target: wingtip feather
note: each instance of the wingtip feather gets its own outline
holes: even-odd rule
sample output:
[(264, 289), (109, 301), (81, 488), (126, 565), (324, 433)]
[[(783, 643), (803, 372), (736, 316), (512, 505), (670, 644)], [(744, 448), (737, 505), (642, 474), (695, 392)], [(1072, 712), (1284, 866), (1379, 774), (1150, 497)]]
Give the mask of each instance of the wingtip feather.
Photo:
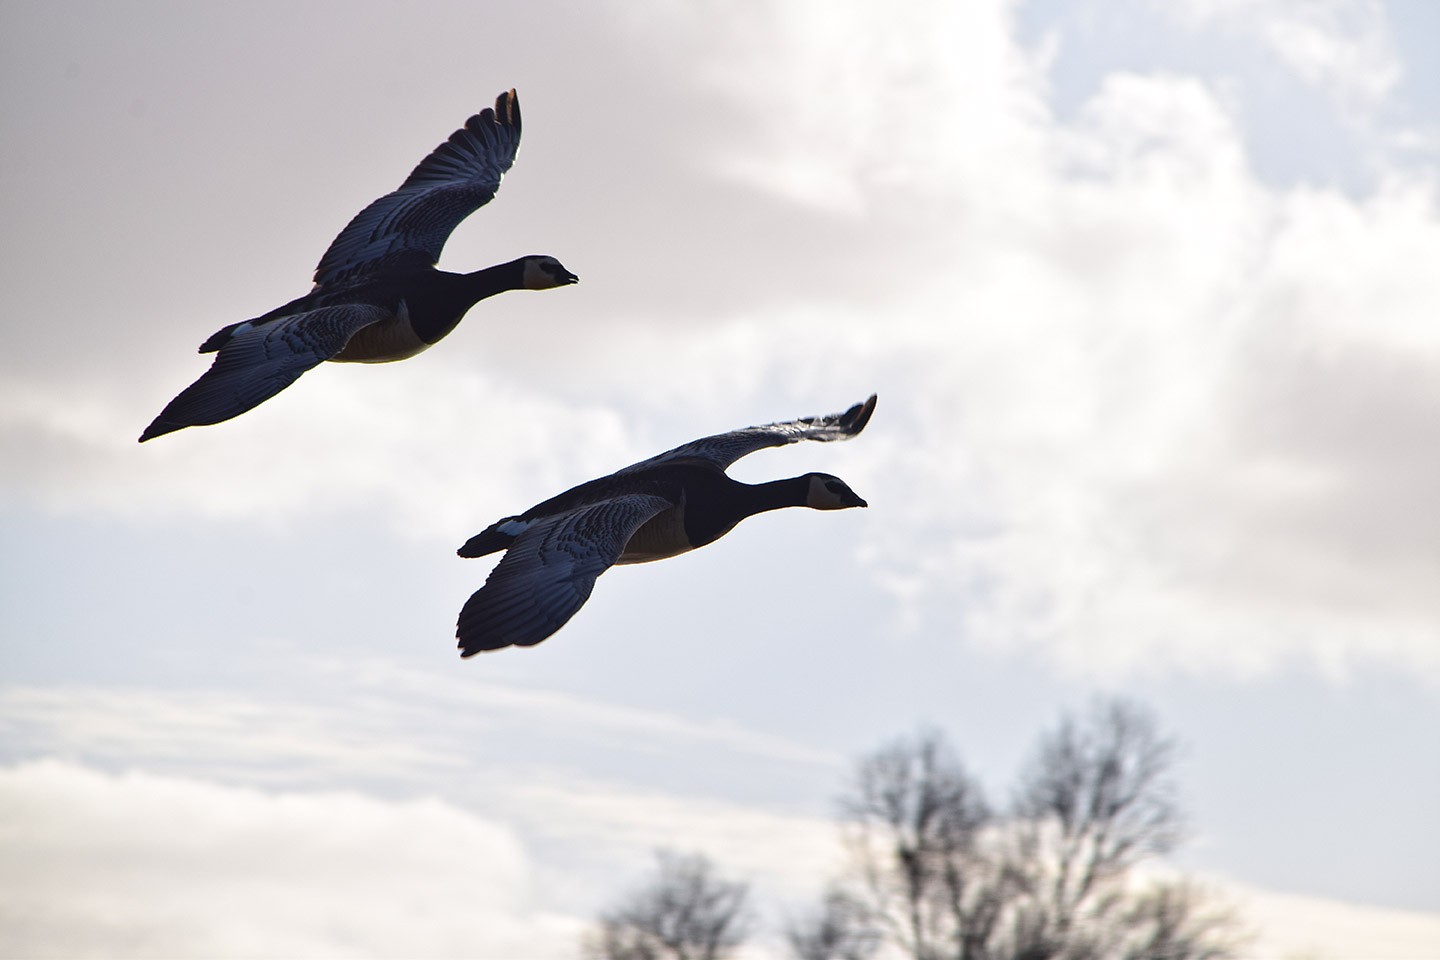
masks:
[(865, 428), (874, 412), (879, 394), (871, 394), (864, 402), (855, 405), (842, 416), (842, 422), (852, 435), (857, 434)]
[(148, 425), (139, 437), (137, 442), (143, 443), (155, 438), (183, 429), (187, 424), (164, 423), (158, 418)]

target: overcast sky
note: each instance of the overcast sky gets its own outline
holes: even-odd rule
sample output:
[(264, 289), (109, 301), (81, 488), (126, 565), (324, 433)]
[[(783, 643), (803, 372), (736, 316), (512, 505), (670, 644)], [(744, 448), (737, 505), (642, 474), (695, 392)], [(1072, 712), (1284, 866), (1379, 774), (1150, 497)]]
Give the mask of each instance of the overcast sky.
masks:
[[(587, 921), (664, 846), (706, 852), (755, 885), (771, 922), (808, 902), (839, 865), (833, 803), (856, 756), (924, 723), (939, 725), (999, 799), (1040, 731), (1103, 694), (1139, 697), (1184, 746), (1179, 778), (1192, 836), (1172, 862), (1235, 899), (1260, 931), (1257, 956), (1440, 959), (1440, 7), (1423, 0), (1016, 0), (615, 3), (21, 3), (0, 4), (0, 288), (6, 292), (0, 386), (0, 955), (569, 957)], [(337, 230), (474, 112), (513, 85), (524, 108), (524, 144), (496, 199), (455, 232), (440, 265), (460, 271), (545, 252), (581, 276), (578, 286), (485, 301), (437, 348), (400, 365), (327, 365), (240, 419), (136, 444), (141, 428), (208, 364), (194, 349), (212, 331), (298, 297)], [(756, 453), (731, 471), (748, 482), (818, 470), (845, 477), (871, 509), (767, 514), (695, 555), (609, 572), (573, 622), (539, 647), (459, 660), (453, 621), (492, 563), (453, 555), (468, 536), (569, 486), (698, 436), (848, 406), (874, 391), (880, 405), (861, 438)]]

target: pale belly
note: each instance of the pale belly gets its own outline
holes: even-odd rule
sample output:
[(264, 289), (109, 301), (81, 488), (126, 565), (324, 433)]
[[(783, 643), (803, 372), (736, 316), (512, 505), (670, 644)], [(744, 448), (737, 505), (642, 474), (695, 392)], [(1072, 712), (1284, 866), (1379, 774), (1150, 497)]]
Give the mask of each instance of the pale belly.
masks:
[(403, 309), (389, 319), (368, 325), (353, 334), (342, 350), (330, 358), (330, 362), (382, 363), (406, 359), (426, 350), (431, 344), (417, 337), (410, 325), (408, 316)]

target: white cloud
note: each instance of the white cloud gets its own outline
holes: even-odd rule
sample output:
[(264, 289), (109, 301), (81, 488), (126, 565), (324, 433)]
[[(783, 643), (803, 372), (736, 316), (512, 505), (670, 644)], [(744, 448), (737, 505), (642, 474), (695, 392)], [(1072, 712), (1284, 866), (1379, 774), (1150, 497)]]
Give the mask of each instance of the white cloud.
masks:
[[(419, 793), (483, 809), (530, 842), (546, 846), (556, 875), (545, 881), (565, 887), (567, 897), (590, 903), (616, 870), (643, 866), (657, 846), (701, 849), (787, 895), (804, 886), (833, 851), (833, 825), (827, 820), (672, 792), (683, 778), (666, 771), (667, 762), (704, 755), (711, 770), (810, 772), (828, 782), (837, 776), (840, 758), (724, 722), (705, 723), (524, 686), (450, 678), (383, 661), (314, 664), (298, 657), (290, 673), (308, 674), (303, 704), (276, 694), (262, 699), (216, 690), (166, 691), (87, 687), (14, 687), (0, 692), (0, 732), (11, 756), (65, 758), (60, 766), (149, 771), (160, 781), (202, 779), (217, 790), (334, 793), (359, 787), (405, 796)], [(661, 763), (645, 783), (616, 780), (616, 770), (633, 770), (636, 755)]]
[[(724, 720), (704, 721), (604, 702), (555, 691), (416, 669), (389, 660), (315, 661), (290, 653), (288, 676), (304, 685), (306, 699), (297, 702), (276, 689), (261, 697), (217, 689), (160, 690), (104, 686), (13, 686), (0, 691), (0, 732), (11, 750), (24, 756), (55, 755), (113, 767), (136, 763), (157, 771), (198, 773), (221, 782), (319, 788), (354, 782), (382, 782), (405, 789), (466, 780), (465, 771), (476, 756), (476, 737), (507, 742), (524, 732), (531, 744), (543, 738), (572, 743), (579, 752), (691, 755), (704, 749), (716, 764), (733, 761), (774, 762), (831, 776), (843, 758)], [(527, 763), (524, 750), (506, 751), (489, 744), (483, 751), (490, 769), (486, 783), (505, 783), (495, 765)], [(567, 750), (547, 753), (552, 762), (565, 762)], [(451, 721), (458, 711), (467, 718), (461, 727)]]
[(572, 861), (566, 872), (587, 867), (593, 871), (591, 889), (604, 889), (607, 872), (613, 875), (617, 864), (633, 866), (647, 863), (651, 851), (665, 847), (704, 852), (731, 873), (754, 884), (759, 895), (789, 903), (809, 899), (843, 864), (836, 823), (826, 818), (783, 813), (710, 798), (672, 795), (608, 782), (541, 781), (520, 784), (503, 798), (501, 806), (508, 816), (524, 822), (527, 836)]
[(402, 722), (407, 717), (403, 704), (393, 700), (335, 705), (246, 696), (219, 690), (170, 691), (126, 689), (113, 686), (73, 686), (69, 687), (13, 687), (0, 691), (0, 727), (10, 748), (26, 755), (55, 755), (114, 766), (138, 763), (162, 771), (181, 770), (228, 782), (325, 786), (349, 780), (396, 780), (409, 784), (436, 777), (459, 762), (452, 745)]
[(1248, 950), (1249, 955), (1260, 957), (1303, 958), (1307, 960), (1437, 960), (1440, 956), (1440, 914), (1415, 911), (1404, 911), (1282, 893), (1223, 880), (1217, 882), (1258, 935)]
[[(791, 742), (735, 727), (594, 702), (565, 694), (491, 682), (464, 682), (372, 660), (354, 664), (319, 664), (341, 682), (334, 689), (317, 675), (306, 682), (307, 702), (248, 697), (214, 690), (163, 691), (84, 687), (9, 689), (0, 694), (0, 730), (10, 755), (32, 758), (0, 776), (0, 805), (11, 803), (10, 823), (78, 819), (74, 844), (82, 849), (89, 830), (102, 827), (133, 836), (126, 853), (184, 884), (196, 868), (168, 848), (182, 837), (167, 839), (152, 858), (142, 853), (166, 823), (186, 834), (199, 859), (218, 844), (208, 834), (229, 823), (244, 837), (225, 857), (266, 842), (270, 823), (297, 809), (295, 830), (328, 804), (354, 815), (326, 832), (327, 842), (365, 844), (364, 831), (418, 819), (438, 827), (461, 807), (485, 812), (481, 827), (503, 830), (509, 843), (524, 844), (526, 887), (544, 895), (503, 901), (504, 911), (594, 909), (615, 892), (616, 877), (643, 873), (657, 847), (704, 851), (770, 898), (804, 899), (835, 866), (836, 835), (830, 819), (686, 793), (671, 766), (703, 754), (711, 771), (731, 769), (740, 780), (768, 769), (808, 770), (829, 783), (839, 761)], [(62, 862), (80, 855), (65, 845), (33, 856)], [(377, 789), (389, 796), (432, 798), (402, 802), (355, 793)], [(324, 885), (325, 877), (301, 872), (293, 883)], [(107, 792), (116, 794), (113, 817), (100, 817)], [(216, 824), (199, 816), (213, 795)], [(179, 911), (152, 918), (157, 925), (178, 922)], [(308, 860), (320, 855), (301, 844), (294, 855)], [(256, 944), (252, 951), (275, 956), (285, 951)], [(646, 758), (646, 775), (636, 776), (635, 758)], [(126, 915), (99, 902), (96, 913)], [(375, 856), (383, 857), (386, 840), (379, 838)], [(49, 791), (61, 796), (55, 801), (36, 799)], [(301, 658), (291, 672), (314, 666)]]
[(518, 511), (537, 499), (533, 490), (565, 486), (593, 472), (622, 466), (633, 448), (618, 414), (604, 403), (575, 401), (442, 365), (398, 366), (379, 371), (361, 366), (322, 369), (285, 395), (235, 421), (139, 445), (131, 434), (142, 417), (139, 408), (87, 399), (58, 402), (55, 387), (37, 381), (0, 383), (0, 437), (7, 433), (12, 452), (3, 481), (11, 492), (63, 513), (98, 510), (123, 516), (161, 519), (190, 516), (273, 525), (318, 512), (381, 507), (383, 521), (400, 531), (462, 539), (483, 509), (482, 504), (506, 503)]
[[(908, 4), (897, 11), (812, 4), (732, 12), (657, 5), (633, 23), (643, 49), (662, 48), (683, 102), (723, 106), (708, 153), (655, 127), (648, 152), (685, 159), (764, 192), (777, 217), (793, 217), (795, 200), (857, 227), (850, 258), (838, 264), (821, 235), (764, 261), (793, 296), (738, 301), (705, 324), (676, 325), (627, 289), (605, 311), (634, 320), (571, 336), (566, 350), (517, 351), (516, 374), (461, 372), (460, 343), (393, 369), (327, 369), (237, 421), (136, 447), (130, 438), (144, 416), (38, 377), (5, 388), (6, 488), (48, 508), (280, 523), (316, 511), (351, 511), (396, 530), (458, 539), (507, 511), (701, 433), (819, 410), (879, 388), (882, 407), (867, 435), (834, 456), (871, 501), (863, 561), (896, 593), (904, 622), (1006, 645), (1028, 643), (1073, 669), (1111, 674), (1147, 669), (1263, 672), (1297, 657), (1339, 670), (1364, 657), (1433, 675), (1440, 670), (1435, 503), (1439, 284), (1421, 265), (1440, 261), (1440, 228), (1432, 179), (1391, 174), (1372, 198), (1262, 186), (1226, 102), (1194, 75), (1113, 73), (1070, 123), (1052, 117), (1042, 96), (1045, 67), (1015, 42), (1009, 4)], [(1254, 22), (1305, 74), (1354, 98), (1384, 96), (1393, 60), (1383, 10), (1369, 3), (1193, 0), (1185, 9), (1200, 22)], [(665, 224), (695, 234), (697, 283), (685, 308), (702, 312), (706, 279), (744, 288), (777, 282), (730, 271), (735, 250), (706, 244), (715, 217)], [(826, 298), (858, 261), (881, 277), (841, 303)], [(655, 236), (606, 235), (644, 256)], [(615, 184), (624, 197), (645, 194), (644, 184)]]
[(0, 770), (0, 903), (0, 922), (8, 956), (406, 957), (423, 956), (559, 957), (573, 955), (581, 920), (546, 910), (526, 852), (508, 829), (431, 798), (388, 803), (349, 792), (271, 793), (135, 772), (114, 776), (48, 760)]
[(994, 175), (1023, 152), (1037, 150), (1036, 121), (1045, 115), (1038, 75), (1024, 53), (1009, 41), (1010, 4), (1002, 2), (956, 4), (930, 0), (879, 8), (861, 4), (840, 5), (813, 1), (736, 10), (730, 29), (713, 38), (697, 68), (706, 84), (752, 105), (753, 130), (712, 161), (717, 168), (798, 201), (834, 208), (853, 216), (883, 219), (898, 205), (908, 216), (925, 215), (936, 192), (977, 187), (981, 175)]
[(1426, 183), (1397, 181), (1363, 204), (1329, 193), (1264, 191), (1250, 176), (1237, 133), (1214, 97), (1186, 77), (1113, 77), (1057, 141), (1067, 162), (1052, 181), (1043, 214), (996, 235), (992, 249), (972, 251), (964, 276), (917, 300), (890, 336), (913, 352), (909, 366), (934, 378), (912, 380), (910, 401), (947, 415), (924, 418), (909, 462), (916, 487), (890, 500), (912, 506), (907, 524), (889, 529), (876, 563), (911, 597), (928, 593), (979, 637), (1005, 644), (1026, 638), (1083, 672), (1110, 674), (1148, 668), (1266, 670), (1299, 655), (1341, 672), (1352, 660), (1376, 658), (1438, 676), (1440, 619), (1433, 591), (1440, 512), (1424, 492), (1437, 478), (1440, 342), (1432, 322), (1440, 283), (1412, 265), (1440, 258), (1433, 192)]

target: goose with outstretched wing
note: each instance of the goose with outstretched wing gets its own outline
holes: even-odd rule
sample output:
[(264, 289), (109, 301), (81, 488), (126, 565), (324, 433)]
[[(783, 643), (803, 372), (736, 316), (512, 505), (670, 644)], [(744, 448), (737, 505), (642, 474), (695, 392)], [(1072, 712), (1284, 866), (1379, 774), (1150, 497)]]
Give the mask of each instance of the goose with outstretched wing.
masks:
[(724, 471), (735, 461), (758, 450), (805, 440), (832, 441), (849, 439), (863, 430), (875, 409), (875, 395), (841, 413), (746, 428), (696, 440), (568, 490), (517, 515), (501, 519), (462, 545), (457, 554), (468, 558), (506, 551), (483, 585), (465, 604), (458, 619), (457, 636), (462, 656), (509, 646), (534, 646), (560, 629), (586, 602), (598, 577), (613, 565), (646, 562), (671, 557), (714, 542), (749, 516), (776, 509), (801, 506), (828, 511), (868, 505), (841, 479), (820, 472), (753, 485), (731, 479)]
[(223, 327), (201, 345), (200, 352), (217, 354), (210, 369), (172, 400), (139, 437), (141, 442), (190, 426), (220, 423), (247, 411), (287, 387), (308, 370), (325, 361), (375, 363), (407, 359), (450, 334), (470, 308), (483, 299), (508, 290), (551, 288), (575, 283), (579, 279), (551, 256), (528, 256), (470, 273), (451, 273), (434, 268), (446, 241), (459, 223), (490, 200), (513, 163), (520, 140), (521, 122), (517, 96), (513, 89), (502, 94), (424, 158), (398, 189), (374, 201), (351, 220), (320, 259), (311, 292), (263, 315)]

